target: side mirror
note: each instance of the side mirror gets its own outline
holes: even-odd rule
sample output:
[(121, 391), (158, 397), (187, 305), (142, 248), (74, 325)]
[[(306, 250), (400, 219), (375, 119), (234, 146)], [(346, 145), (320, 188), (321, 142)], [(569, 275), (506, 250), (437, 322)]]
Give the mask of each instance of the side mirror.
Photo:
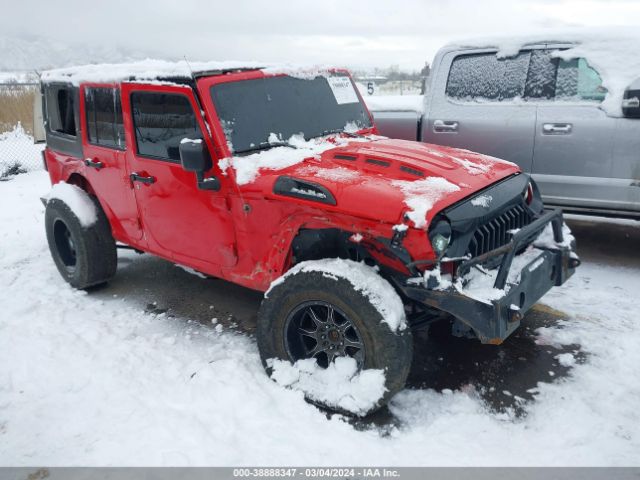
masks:
[(210, 155), (205, 143), (202, 139), (194, 139), (184, 138), (180, 143), (179, 148), (179, 152), (182, 166), (184, 170), (192, 172), (196, 174), (198, 188), (204, 190), (220, 190), (220, 181), (216, 176), (205, 178), (204, 173), (212, 168), (212, 163)]
[(640, 82), (636, 81), (626, 90), (624, 94), (624, 98), (622, 102), (622, 109), (624, 117), (636, 118), (640, 118)]

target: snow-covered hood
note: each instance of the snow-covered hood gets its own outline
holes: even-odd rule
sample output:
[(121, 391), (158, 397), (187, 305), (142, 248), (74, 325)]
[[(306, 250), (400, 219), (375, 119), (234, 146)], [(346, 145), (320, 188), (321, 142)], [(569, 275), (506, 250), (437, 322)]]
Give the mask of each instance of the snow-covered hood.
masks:
[[(405, 212), (416, 227), (423, 227), (442, 209), (518, 171), (518, 167), (514, 164), (470, 151), (403, 140), (379, 139), (369, 140), (353, 139), (286, 167), (278, 169), (261, 169), (254, 180), (240, 187), (248, 192), (260, 192), (267, 197), (298, 201), (305, 196), (305, 182), (323, 187), (330, 193), (328, 200), (335, 199), (335, 205), (310, 190), (308, 194), (309, 201), (350, 215), (384, 221), (395, 224), (400, 223)], [(283, 176), (304, 182), (297, 186), (295, 198), (274, 192), (275, 183)], [(285, 155), (292, 155), (292, 150), (285, 147), (277, 147)]]

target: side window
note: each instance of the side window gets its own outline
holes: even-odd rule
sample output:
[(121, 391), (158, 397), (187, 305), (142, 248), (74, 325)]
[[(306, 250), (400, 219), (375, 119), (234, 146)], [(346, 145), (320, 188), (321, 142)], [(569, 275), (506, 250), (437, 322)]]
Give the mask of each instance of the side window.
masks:
[(77, 133), (75, 114), (76, 100), (76, 89), (70, 86), (50, 85), (46, 89), (45, 98), (48, 130), (52, 133), (62, 134), (75, 137)]
[(525, 97), (531, 99), (537, 99), (552, 100), (555, 95), (556, 84), (555, 80), (557, 68), (557, 59), (552, 59), (550, 50), (532, 50), (530, 65), (525, 90)]
[(124, 149), (125, 145), (120, 93), (117, 88), (109, 88), (101, 87), (95, 88), (91, 87), (85, 89), (85, 112), (86, 116), (88, 137), (90, 143), (113, 148)]
[(567, 61), (559, 59), (556, 78), (556, 94), (555, 96), (557, 100), (578, 100), (595, 101), (600, 102), (604, 100), (607, 91), (602, 85), (602, 80), (599, 74), (592, 68), (588, 64), (584, 58), (578, 58)]
[(446, 95), (451, 98), (467, 101), (502, 101), (509, 100), (523, 96), (531, 52), (521, 52), (515, 57), (501, 59), (494, 53), (473, 54), (457, 56), (452, 63), (446, 87)]
[(525, 90), (525, 97), (529, 99), (557, 101), (594, 101), (599, 102), (605, 99), (607, 91), (602, 85), (602, 80), (598, 73), (588, 65), (587, 61), (583, 58), (572, 59), (567, 61), (554, 56), (557, 50), (535, 50), (532, 54), (529, 72)]
[(190, 102), (186, 96), (179, 94), (173, 94), (142, 92), (133, 92), (131, 96), (131, 101), (135, 131), (137, 151), (139, 155), (162, 159), (174, 162), (180, 162), (179, 149), (180, 141), (186, 137), (194, 139), (203, 137)]

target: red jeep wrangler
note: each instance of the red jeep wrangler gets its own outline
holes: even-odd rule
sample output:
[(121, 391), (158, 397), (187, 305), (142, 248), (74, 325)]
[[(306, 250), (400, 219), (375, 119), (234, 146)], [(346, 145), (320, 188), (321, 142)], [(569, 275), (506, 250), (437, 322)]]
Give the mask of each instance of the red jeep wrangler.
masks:
[(553, 286), (565, 283), (580, 262), (560, 211), (545, 212), (535, 183), (514, 164), (468, 151), (378, 137), (372, 118), (346, 70), (305, 71), (220, 64), (183, 65), (149, 61), (138, 64), (82, 67), (50, 71), (41, 76), (47, 138), (44, 160), (54, 187), (46, 202), (46, 231), (51, 253), (60, 273), (74, 287), (83, 289), (106, 282), (116, 273), (118, 246), (148, 252), (197, 271), (267, 293), (260, 308), (257, 335), (261, 359), (269, 372), (275, 359), (292, 361), (315, 359), (319, 367), (328, 368), (337, 357), (352, 357), (360, 370), (382, 369), (386, 393), (370, 410), (378, 408), (403, 387), (412, 361), (412, 331), (448, 315), (455, 335), (474, 336), (484, 343), (499, 344), (517, 328), (525, 312)]

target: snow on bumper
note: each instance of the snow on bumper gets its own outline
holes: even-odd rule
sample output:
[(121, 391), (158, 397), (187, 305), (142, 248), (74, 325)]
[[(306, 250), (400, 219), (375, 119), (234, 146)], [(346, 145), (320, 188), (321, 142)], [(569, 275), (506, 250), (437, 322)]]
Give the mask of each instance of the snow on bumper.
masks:
[[(555, 210), (547, 213), (515, 234), (511, 242), (503, 247), (460, 264), (458, 271), (467, 272), (454, 283), (448, 282), (437, 275), (438, 282), (428, 282), (434, 276), (427, 274), (421, 283), (411, 279), (401, 288), (407, 296), (416, 301), (449, 313), (473, 330), (482, 343), (499, 344), (519, 326), (524, 315), (551, 287), (563, 285), (581, 263), (575, 251), (575, 241), (563, 221), (561, 210)], [(500, 266), (495, 270), (482, 272), (481, 264), (490, 258), (502, 256)], [(524, 253), (515, 254), (525, 248)]]

